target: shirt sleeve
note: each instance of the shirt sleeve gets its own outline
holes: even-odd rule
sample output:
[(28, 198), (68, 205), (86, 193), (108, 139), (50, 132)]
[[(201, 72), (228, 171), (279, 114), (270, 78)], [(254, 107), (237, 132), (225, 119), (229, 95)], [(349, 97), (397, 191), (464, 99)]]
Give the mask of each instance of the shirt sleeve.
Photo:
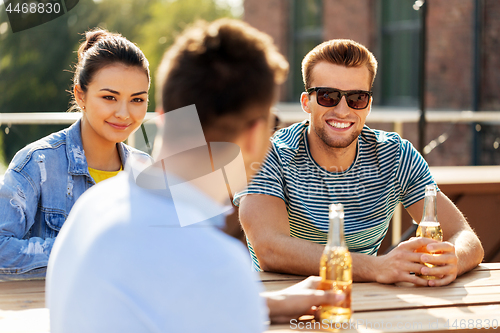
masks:
[(397, 180), (400, 186), (400, 199), (405, 209), (424, 198), (426, 185), (437, 185), (430, 172), (428, 164), (422, 156), (408, 140), (401, 140), (401, 150), (400, 163), (396, 174)]
[(0, 179), (0, 210), (1, 214), (0, 225), (0, 281), (5, 280), (12, 280), (41, 278), (45, 277), (45, 269), (54, 240), (54, 238), (49, 238), (43, 239), (39, 237), (34, 237), (26, 238), (28, 231), (34, 223), (34, 219), (38, 208), (38, 189), (34, 184), (40, 179), (34, 178), (30, 178), (21, 172), (9, 168), (2, 179)]
[(260, 169), (245, 190), (235, 194), (233, 204), (239, 207), (239, 205), (241, 198), (249, 194), (264, 194), (278, 197), (286, 202), (285, 195), (285, 184), (280, 160), (276, 151), (276, 149), (273, 145), (268, 152), (264, 161), (260, 167)]

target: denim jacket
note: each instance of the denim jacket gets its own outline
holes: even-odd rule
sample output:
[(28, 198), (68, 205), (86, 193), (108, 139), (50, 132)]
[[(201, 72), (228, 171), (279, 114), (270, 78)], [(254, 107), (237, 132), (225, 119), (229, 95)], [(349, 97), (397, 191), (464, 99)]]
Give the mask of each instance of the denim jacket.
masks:
[[(45, 277), (47, 263), (55, 239), (77, 199), (95, 183), (89, 173), (87, 163), (82, 144), (80, 124), (80, 120), (68, 128), (50, 135), (26, 146), (15, 155), (0, 183), (0, 280), (28, 279)], [(131, 153), (145, 154), (122, 143), (118, 143), (118, 150), (123, 166)]]

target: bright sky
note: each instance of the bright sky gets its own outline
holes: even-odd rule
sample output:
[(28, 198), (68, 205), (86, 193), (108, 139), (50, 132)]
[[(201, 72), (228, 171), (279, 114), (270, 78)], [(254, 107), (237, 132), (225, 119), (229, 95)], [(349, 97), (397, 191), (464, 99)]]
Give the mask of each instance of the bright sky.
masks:
[(232, 9), (232, 14), (236, 16), (241, 16), (243, 13), (243, 0), (216, 0), (217, 3), (223, 3), (221, 4), (227, 3)]

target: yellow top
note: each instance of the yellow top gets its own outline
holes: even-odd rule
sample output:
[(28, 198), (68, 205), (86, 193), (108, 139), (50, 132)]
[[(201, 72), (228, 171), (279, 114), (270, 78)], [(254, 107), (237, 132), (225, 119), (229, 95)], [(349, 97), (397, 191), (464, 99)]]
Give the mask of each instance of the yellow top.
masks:
[(96, 184), (102, 181), (117, 175), (119, 172), (123, 170), (122, 166), (119, 167), (121, 168), (117, 171), (104, 171), (95, 169), (88, 167), (89, 173), (96, 183)]

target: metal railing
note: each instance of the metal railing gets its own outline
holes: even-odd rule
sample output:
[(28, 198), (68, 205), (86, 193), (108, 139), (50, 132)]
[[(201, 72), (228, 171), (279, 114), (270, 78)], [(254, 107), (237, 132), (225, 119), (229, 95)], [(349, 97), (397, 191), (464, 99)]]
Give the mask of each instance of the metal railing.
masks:
[[(41, 125), (60, 125), (67, 124), (69, 125), (80, 119), (82, 114), (79, 112), (32, 112), (28, 113), (0, 113), (0, 125), (32, 125), (36, 124)], [(153, 112), (148, 112), (146, 115), (146, 120), (153, 118), (156, 114)]]
[[(0, 125), (54, 124), (71, 124), (82, 116), (80, 112), (31, 112), (29, 113), (0, 113)], [(426, 114), (426, 120), (429, 122), (449, 122), (456, 123), (473, 122), (496, 123), (500, 124), (500, 111), (485, 111), (475, 112), (467, 110), (463, 111), (449, 110), (451, 111), (439, 110), (429, 110)], [(414, 108), (399, 108), (379, 107), (375, 106), (366, 120), (370, 122), (387, 123), (393, 123), (395, 128), (401, 127), (403, 123), (414, 123), (418, 122), (420, 114), (418, 109)], [(309, 115), (302, 111), (300, 104), (296, 103), (278, 103), (276, 107), (281, 120), (285, 123), (292, 123), (301, 121), (307, 118)], [(155, 115), (154, 111), (146, 113), (146, 120), (152, 119)]]
[[(41, 124), (72, 124), (81, 117), (81, 113), (76, 112), (72, 113), (64, 112), (34, 112), (32, 113), (0, 113), (0, 125), (5, 125), (9, 126), (14, 125)], [(426, 122), (474, 123), (487, 123), (500, 124), (500, 111), (483, 111), (479, 112), (467, 111), (443, 111), (431, 110), (426, 112)], [(371, 112), (367, 118), (367, 122), (380, 123), (393, 123), (393, 130), (403, 136), (403, 123), (415, 123), (419, 122), (420, 112), (417, 108), (395, 108), (373, 107)], [(289, 124), (302, 121), (308, 118), (308, 114), (303, 112), (299, 103), (278, 103), (276, 107), (279, 117), (284, 124)], [(402, 224), (401, 218), (402, 208), (399, 204), (393, 215), (392, 243), (397, 245), (402, 233), (401, 226)], [(144, 120), (150, 120), (157, 115), (153, 112), (148, 112)], [(135, 146), (135, 141), (133, 135), (129, 139), (128, 144)]]
[[(468, 123), (493, 123), (500, 124), (500, 111), (483, 111), (477, 112), (466, 110), (462, 111), (452, 110), (428, 110), (426, 113), (426, 122), (433, 122)], [(393, 123), (393, 130), (401, 135), (403, 134), (403, 123), (418, 123), (420, 116), (420, 111), (416, 108), (407, 108), (383, 107), (373, 106), (371, 112), (367, 118), (367, 122), (380, 123)], [(278, 113), (282, 122), (287, 123), (293, 123), (301, 121), (307, 118), (308, 114), (302, 111), (300, 104), (296, 103), (279, 103), (275, 106), (279, 111)]]

